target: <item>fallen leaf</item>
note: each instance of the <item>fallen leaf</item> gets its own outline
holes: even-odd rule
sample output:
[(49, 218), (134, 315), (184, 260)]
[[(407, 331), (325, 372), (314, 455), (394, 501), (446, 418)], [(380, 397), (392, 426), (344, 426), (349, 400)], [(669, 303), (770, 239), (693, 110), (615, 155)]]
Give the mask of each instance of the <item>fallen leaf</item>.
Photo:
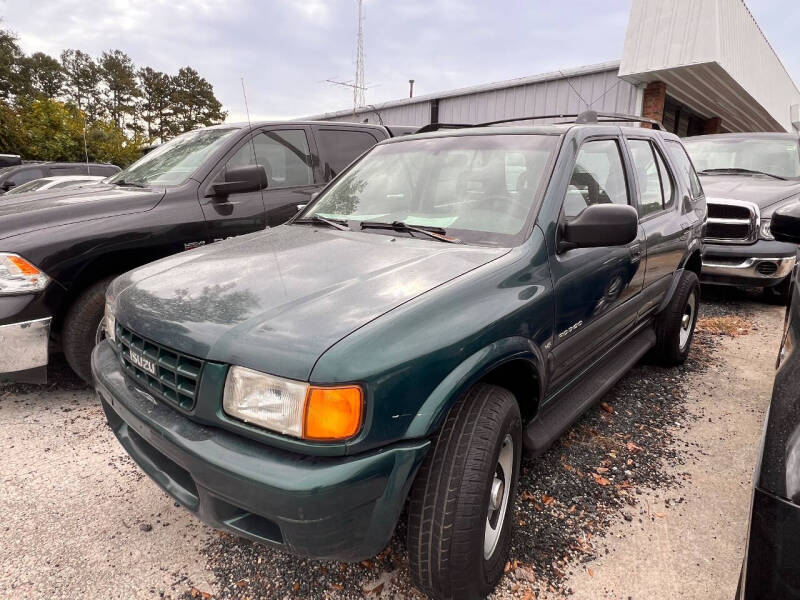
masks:
[(360, 562), (361, 565), (366, 568), (372, 568), (373, 566), (373, 564), (371, 560), (367, 559)]
[(597, 473), (603, 474), (608, 472), (610, 470), (606, 467), (598, 467), (596, 470)]
[(521, 600), (535, 600), (535, 597), (532, 590), (528, 588), (523, 595)]
[(555, 498), (554, 497), (543, 494), (542, 497), (542, 503), (546, 505), (551, 505), (555, 502)]
[(203, 600), (207, 600), (211, 598), (213, 596), (209, 593), (205, 592), (201, 592), (201, 599)]
[(615, 411), (614, 410), (613, 406), (606, 402), (602, 402), (601, 401), (600, 406), (605, 412), (609, 413), (613, 413)]
[(594, 473), (592, 473), (592, 475), (596, 483), (602, 486), (606, 486), (610, 485), (610, 481), (607, 479), (598, 474)]
[(330, 585), (331, 588), (337, 591), (342, 591), (344, 588), (345, 587), (341, 584), (331, 582)]
[(294, 582), (292, 589), (295, 593), (296, 592), (300, 589), (300, 583), (298, 582)]
[(661, 512), (657, 512), (656, 514), (655, 512), (655, 516), (659, 518), (663, 518), (665, 515), (665, 514)]
[(571, 472), (576, 470), (575, 469), (573, 466), (572, 466), (568, 464), (564, 464), (563, 467), (566, 470)]
[(371, 594), (378, 595), (382, 592), (384, 587), (384, 583), (380, 583), (372, 589), (369, 593)]
[(519, 497), (521, 500), (531, 502), (535, 500), (535, 498), (534, 494), (529, 491), (526, 490), (521, 493)]
[(589, 576), (593, 577), (594, 576), (594, 572), (593, 569), (589, 568), (588, 567), (587, 571), (589, 575)]
[(235, 583), (236, 587), (242, 588), (247, 586), (248, 585), (248, 581), (246, 580), (240, 580)]
[(197, 598), (199, 596), (200, 592), (197, 588), (193, 587), (192, 587), (189, 592), (191, 597), (193, 598)]
[(630, 441), (626, 443), (627, 450), (633, 453), (637, 453), (641, 451), (643, 449), (642, 448), (634, 443)]

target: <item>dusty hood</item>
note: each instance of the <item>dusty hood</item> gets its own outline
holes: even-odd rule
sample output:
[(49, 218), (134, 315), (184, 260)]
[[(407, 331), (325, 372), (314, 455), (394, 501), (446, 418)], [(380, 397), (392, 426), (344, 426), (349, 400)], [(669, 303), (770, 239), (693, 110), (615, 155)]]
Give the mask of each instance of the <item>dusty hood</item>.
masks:
[(709, 200), (720, 199), (745, 200), (755, 203), (761, 208), (765, 208), (789, 197), (800, 194), (800, 180), (780, 180), (762, 176), (734, 175), (706, 175), (701, 177), (701, 182), (706, 195)]
[(152, 208), (164, 197), (165, 189), (142, 189), (101, 183), (75, 189), (49, 190), (27, 194), (0, 195), (0, 239), (30, 231), (93, 219), (134, 212), (141, 212)]
[(507, 253), (507, 249), (472, 247), (377, 233), (346, 232), (303, 225), (287, 225), (157, 261), (121, 277), (112, 287), (118, 321), (144, 337), (201, 358), (241, 365), (291, 378), (307, 379), (318, 357), (338, 340), (402, 303)]

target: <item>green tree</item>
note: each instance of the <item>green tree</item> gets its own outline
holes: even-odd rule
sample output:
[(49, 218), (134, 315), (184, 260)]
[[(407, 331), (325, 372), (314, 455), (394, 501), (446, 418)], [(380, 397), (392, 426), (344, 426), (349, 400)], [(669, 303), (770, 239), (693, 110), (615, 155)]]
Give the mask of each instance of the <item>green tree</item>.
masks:
[(7, 30), (0, 29), (0, 99), (4, 99), (8, 100), (16, 91), (19, 83), (18, 76), (18, 70), (20, 61), (24, 55), (17, 43), (17, 38), (13, 33)]
[(101, 103), (99, 89), (101, 78), (100, 68), (91, 56), (79, 50), (69, 49), (62, 52), (61, 61), (65, 79), (66, 96), (78, 109), (84, 113), (88, 122), (92, 122), (100, 116)]
[(147, 141), (141, 134), (127, 135), (110, 120), (97, 120), (89, 126), (86, 136), (89, 160), (100, 162), (109, 162), (124, 167), (141, 157), (141, 148)]
[(158, 71), (146, 66), (138, 71), (142, 98), (140, 115), (145, 124), (148, 138), (163, 142), (167, 137), (169, 130), (172, 86), (171, 79), (167, 74)]
[(80, 161), (83, 156), (83, 117), (75, 106), (48, 99), (37, 99), (20, 106), (20, 122), (25, 138), (24, 158), (58, 161)]
[(15, 109), (0, 100), (0, 152), (18, 154), (25, 154), (26, 148), (26, 143), (19, 114)]
[(19, 63), (20, 92), (27, 96), (35, 96), (53, 99), (61, 95), (64, 84), (64, 73), (60, 62), (46, 54), (41, 52), (37, 52), (30, 56), (22, 57)]
[(99, 63), (103, 81), (106, 87), (105, 100), (105, 107), (113, 122), (121, 129), (125, 127), (127, 119), (133, 118), (135, 114), (135, 100), (140, 94), (134, 65), (129, 56), (120, 50), (102, 53)]
[(194, 128), (199, 125), (206, 126), (221, 123), (225, 118), (226, 114), (213, 92), (213, 88), (207, 80), (199, 76), (198, 72), (190, 67), (185, 67), (180, 69), (177, 75), (171, 78), (172, 86), (172, 92), (171, 96), (173, 117), (170, 124), (170, 133), (175, 135)]

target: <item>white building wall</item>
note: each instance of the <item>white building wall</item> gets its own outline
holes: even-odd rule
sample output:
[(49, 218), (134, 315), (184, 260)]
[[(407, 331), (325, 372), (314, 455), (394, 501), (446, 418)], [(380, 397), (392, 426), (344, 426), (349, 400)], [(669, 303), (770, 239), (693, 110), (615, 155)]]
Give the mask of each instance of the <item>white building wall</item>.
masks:
[(742, 126), (768, 126), (770, 121), (789, 131), (793, 131), (790, 116), (791, 106), (800, 103), (800, 92), (742, 0), (634, 0), (629, 21), (619, 73), (621, 77), (635, 83), (661, 79), (670, 84), (690, 102), (695, 98), (711, 113), (740, 119)]

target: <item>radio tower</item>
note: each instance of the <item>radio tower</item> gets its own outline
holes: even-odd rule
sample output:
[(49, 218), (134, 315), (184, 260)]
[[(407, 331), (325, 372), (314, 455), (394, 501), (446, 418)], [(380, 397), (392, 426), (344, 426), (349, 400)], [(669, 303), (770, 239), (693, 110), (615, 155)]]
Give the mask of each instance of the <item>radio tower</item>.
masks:
[(365, 78), (363, 26), (363, 0), (357, 0), (358, 4), (358, 29), (357, 40), (356, 71), (355, 80), (353, 88), (354, 98), (354, 108), (353, 112), (355, 115), (357, 108), (365, 107), (365, 89), (366, 85)]

